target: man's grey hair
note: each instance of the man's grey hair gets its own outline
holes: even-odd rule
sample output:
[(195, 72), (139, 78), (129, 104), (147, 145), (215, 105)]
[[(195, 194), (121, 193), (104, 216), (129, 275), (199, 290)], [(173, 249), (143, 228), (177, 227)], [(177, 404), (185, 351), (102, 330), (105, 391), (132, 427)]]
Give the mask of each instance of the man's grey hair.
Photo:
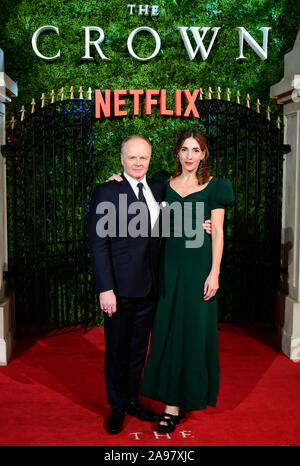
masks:
[(152, 152), (152, 147), (150, 141), (145, 137), (141, 135), (137, 134), (134, 134), (127, 137), (122, 141), (121, 146), (121, 152), (123, 155), (123, 150), (126, 143), (131, 140), (137, 138), (139, 138), (143, 140), (149, 144), (149, 145)]

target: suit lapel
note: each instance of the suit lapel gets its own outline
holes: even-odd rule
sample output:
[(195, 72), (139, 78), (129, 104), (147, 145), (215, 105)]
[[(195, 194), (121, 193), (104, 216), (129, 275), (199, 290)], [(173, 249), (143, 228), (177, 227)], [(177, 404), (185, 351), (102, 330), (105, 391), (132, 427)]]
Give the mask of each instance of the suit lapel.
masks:
[(147, 178), (147, 183), (156, 201), (159, 203), (162, 201), (161, 188), (158, 183), (153, 183), (153, 181), (151, 179)]
[(128, 205), (133, 202), (135, 202), (138, 200), (130, 184), (124, 175), (124, 171), (120, 174), (122, 175), (123, 181), (119, 182), (119, 193), (122, 194), (127, 194), (127, 203)]
[[(123, 181), (119, 182), (120, 192), (121, 193), (127, 193), (128, 197), (128, 203), (132, 202), (137, 201), (137, 198), (130, 184), (124, 175), (124, 170), (121, 174)], [(160, 203), (162, 200), (161, 192), (161, 188), (159, 184), (155, 183), (149, 178), (146, 177), (146, 180), (149, 187), (156, 201)]]
[[(127, 205), (129, 205), (133, 202), (137, 202), (137, 198), (130, 184), (124, 175), (124, 170), (121, 174), (123, 181), (118, 183), (119, 190), (119, 194), (127, 194)], [(151, 179), (146, 177), (146, 181), (156, 201), (160, 204), (164, 200), (162, 190), (160, 183), (153, 182)], [(158, 220), (159, 222), (159, 231), (161, 231), (162, 211), (160, 207)], [(127, 216), (131, 219), (132, 214)]]
[(164, 199), (164, 195), (163, 193), (164, 187), (161, 186), (160, 183), (153, 182), (151, 179), (147, 179), (148, 186), (149, 186), (156, 201), (160, 206), (159, 210), (159, 214), (158, 218), (159, 226), (158, 226), (160, 234), (161, 234), (162, 230), (162, 212), (163, 208), (161, 204)]

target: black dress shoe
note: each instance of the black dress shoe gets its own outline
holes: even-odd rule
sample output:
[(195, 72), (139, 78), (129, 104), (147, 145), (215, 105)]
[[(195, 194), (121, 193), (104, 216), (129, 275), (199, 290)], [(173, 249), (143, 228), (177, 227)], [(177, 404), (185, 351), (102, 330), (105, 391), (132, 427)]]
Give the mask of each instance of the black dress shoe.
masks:
[(155, 413), (142, 406), (138, 401), (131, 401), (133, 402), (129, 402), (128, 406), (125, 410), (125, 414), (129, 414), (133, 415), (142, 420), (146, 421), (150, 421), (152, 422), (157, 420), (159, 415)]
[(124, 409), (115, 407), (113, 407), (109, 416), (106, 423), (106, 431), (112, 434), (116, 434), (122, 431), (123, 429), (123, 423), (125, 415)]

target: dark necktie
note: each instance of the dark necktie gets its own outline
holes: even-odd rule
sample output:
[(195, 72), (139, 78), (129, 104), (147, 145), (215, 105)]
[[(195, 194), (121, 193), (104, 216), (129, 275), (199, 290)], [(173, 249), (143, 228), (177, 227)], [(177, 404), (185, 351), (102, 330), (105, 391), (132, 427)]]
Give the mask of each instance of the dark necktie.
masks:
[(149, 208), (143, 193), (143, 183), (139, 182), (137, 185), (139, 189), (138, 197), (139, 201), (144, 202), (146, 205), (148, 213), (148, 235), (151, 236), (151, 220)]

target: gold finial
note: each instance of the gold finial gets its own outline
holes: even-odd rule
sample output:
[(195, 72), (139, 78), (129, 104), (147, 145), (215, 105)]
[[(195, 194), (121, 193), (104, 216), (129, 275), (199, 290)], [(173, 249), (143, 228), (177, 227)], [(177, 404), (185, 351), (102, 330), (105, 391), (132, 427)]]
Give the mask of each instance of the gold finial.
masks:
[(91, 100), (92, 100), (92, 91), (90, 86), (88, 89), (88, 99)]
[(45, 95), (43, 92), (41, 98), (42, 103), (41, 104), (41, 108), (45, 107)]
[(212, 90), (210, 86), (208, 89), (208, 99), (212, 99)]
[(55, 94), (56, 96), (54, 89), (52, 89), (51, 94), (51, 104), (55, 103)]
[(236, 103), (240, 104), (240, 94), (239, 90), (237, 90), (236, 97)]
[(278, 117), (277, 120), (277, 128), (280, 129), (281, 120), (279, 115)]
[(227, 88), (226, 96), (226, 100), (229, 101), (230, 101), (230, 95), (231, 93), (229, 88)]
[(203, 92), (202, 88), (200, 88), (199, 93), (199, 100), (203, 100)]
[(221, 98), (221, 90), (219, 86), (217, 89), (217, 99), (220, 100)]
[(250, 97), (249, 93), (247, 93), (246, 98), (246, 107), (249, 108), (250, 108)]
[(64, 99), (64, 93), (65, 95), (64, 87), (62, 87), (61, 90), (61, 101), (65, 100)]
[(21, 121), (23, 121), (25, 117), (25, 113), (26, 111), (24, 106), (23, 104), (20, 111), (21, 115)]
[(31, 102), (31, 113), (34, 113), (35, 112), (35, 108), (36, 102), (35, 104), (35, 99), (33, 98)]
[(79, 91), (79, 98), (82, 99), (83, 99), (83, 91), (82, 86), (80, 86)]
[(271, 119), (270, 114), (271, 110), (269, 105), (267, 108), (267, 118), (270, 122)]
[(70, 99), (74, 99), (74, 88), (75, 87), (71, 86), (70, 91)]
[(14, 114), (13, 113), (10, 121), (11, 127), (11, 129), (14, 129), (16, 121), (18, 121), (14, 118)]
[(260, 113), (260, 108), (261, 104), (259, 99), (257, 99), (256, 108), (257, 113)]

